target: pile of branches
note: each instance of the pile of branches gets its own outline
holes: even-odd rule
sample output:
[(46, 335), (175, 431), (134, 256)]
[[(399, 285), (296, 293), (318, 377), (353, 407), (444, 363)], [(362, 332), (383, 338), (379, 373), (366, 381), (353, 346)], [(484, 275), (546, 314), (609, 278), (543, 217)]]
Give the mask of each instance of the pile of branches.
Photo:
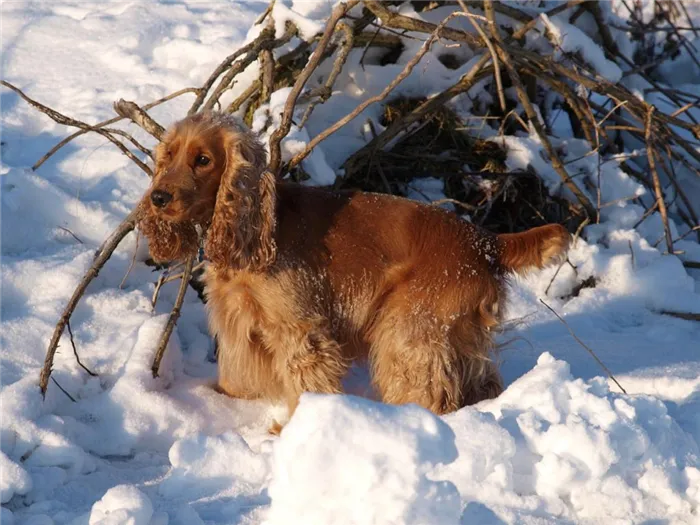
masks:
[[(70, 118), (33, 100), (4, 80), (2, 84), (60, 124), (79, 128), (36, 162), (35, 170), (69, 141), (86, 133), (98, 133), (114, 144), (150, 177), (152, 151), (113, 124), (127, 119), (159, 140), (165, 130), (146, 111), (177, 97), (195, 95), (188, 115), (207, 109), (240, 114), (249, 125), (278, 89), (291, 88), (277, 127), (269, 136), (269, 170), (280, 178), (304, 179), (302, 163), (316, 146), (375, 104), (383, 104), (381, 128), (362, 148), (350, 153), (334, 186), (404, 194), (412, 177), (427, 175), (443, 178), (447, 201), (467, 210), (472, 221), (498, 231), (512, 231), (554, 220), (579, 233), (585, 224), (598, 222), (605, 203), (600, 199), (600, 181), (574, 179), (551, 137), (553, 133), (544, 115), (552, 94), (569, 119), (574, 136), (588, 142), (592, 153), (620, 160), (634, 148), (637, 154), (619, 164), (628, 174), (647, 188), (653, 200), (630, 197), (647, 210), (644, 218), (658, 212), (663, 222), (666, 253), (675, 254), (669, 212), (700, 237), (699, 214), (679, 183), (673, 166), (680, 165), (700, 176), (700, 124), (691, 116), (682, 118), (699, 101), (694, 96), (661, 84), (654, 75), (659, 65), (684, 49), (700, 65), (686, 34), (697, 31), (681, 2), (657, 1), (654, 19), (646, 22), (634, 0), (620, 0), (630, 10), (627, 26), (616, 28), (627, 32), (638, 49), (633, 62), (619, 50), (601, 7), (596, 1), (565, 0), (543, 14), (549, 17), (566, 13), (571, 24), (584, 16), (596, 26), (595, 40), (603, 47), (606, 58), (621, 67), (624, 76), (639, 75), (665, 97), (672, 109), (665, 112), (641, 100), (630, 90), (599, 75), (580, 53), (541, 54), (528, 48), (526, 39), (533, 31), (557, 44), (535, 17), (513, 4), (489, 1), (412, 2), (416, 12), (450, 8), (439, 25), (398, 12), (395, 2), (348, 0), (336, 4), (322, 32), (304, 40), (295, 24), (287, 21), (283, 34), (275, 34), (274, 1), (256, 23), (263, 27), (256, 38), (224, 59), (201, 87), (190, 87), (144, 105), (122, 100), (114, 104), (116, 117), (93, 125)], [(405, 51), (407, 38), (423, 40), (419, 49), (381, 93), (364, 100), (352, 111), (312, 138), (303, 150), (284, 161), (280, 144), (294, 125), (302, 128), (318, 105), (326, 103), (335, 95), (334, 85), (354, 48), (371, 49), (379, 64), (393, 64)], [(561, 180), (561, 195), (550, 195), (534, 169), (515, 174), (505, 169), (506, 150), (496, 142), (471, 137), (467, 126), (448, 104), (480, 83), (492, 92), (493, 105), (474, 109), (483, 123), (504, 136), (525, 130), (538, 135), (545, 157)], [(438, 41), (447, 49), (467, 46), (473, 65), (450, 86), (431, 97), (406, 99), (394, 92)], [(40, 379), (42, 393), (46, 392), (56, 349), (77, 302), (122, 240), (137, 226), (138, 216), (134, 209), (97, 251), (94, 262), (76, 289), (54, 331)], [(154, 377), (178, 317), (196, 262), (191, 259), (179, 265), (184, 269), (166, 280), (181, 280), (178, 296), (161, 338), (152, 367)], [(237, 77), (256, 62), (261, 74), (226, 105), (221, 97), (231, 89)], [(314, 72), (325, 62), (332, 67), (322, 83), (307, 85)], [(663, 49), (646, 39), (655, 31), (665, 31), (670, 35)], [(448, 69), (461, 66), (456, 54), (445, 53), (438, 58)], [(475, 30), (468, 33), (449, 23), (460, 17)], [(276, 120), (268, 113), (262, 133)], [(667, 202), (665, 187), (672, 188), (673, 202)], [(678, 314), (683, 317), (697, 320), (694, 314)]]

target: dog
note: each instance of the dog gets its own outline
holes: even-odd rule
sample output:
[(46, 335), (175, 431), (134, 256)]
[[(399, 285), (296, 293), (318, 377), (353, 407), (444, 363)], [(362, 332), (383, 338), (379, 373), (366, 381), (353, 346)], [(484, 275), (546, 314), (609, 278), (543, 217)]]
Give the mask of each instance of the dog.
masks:
[(331, 191), (278, 180), (266, 168), (266, 151), (255, 135), (234, 117), (217, 113), (199, 113), (173, 124), (156, 149), (154, 178), (140, 205), (139, 228), (148, 240), (152, 258), (163, 261), (182, 260), (198, 253), (202, 233), (204, 253), (209, 262), (204, 275), (210, 329), (219, 342), (217, 390), (235, 398), (280, 400), (287, 403), (291, 417), (303, 392), (340, 393), (347, 369), (356, 360), (367, 360), (373, 385), (383, 402), (395, 404), (415, 403), (441, 415), (500, 394), (504, 386), (493, 358), (492, 331), (503, 315), (508, 274), (542, 267), (563, 257), (571, 237), (562, 225), (550, 224), (515, 234), (492, 234), (443, 209), (399, 197), (356, 191)]

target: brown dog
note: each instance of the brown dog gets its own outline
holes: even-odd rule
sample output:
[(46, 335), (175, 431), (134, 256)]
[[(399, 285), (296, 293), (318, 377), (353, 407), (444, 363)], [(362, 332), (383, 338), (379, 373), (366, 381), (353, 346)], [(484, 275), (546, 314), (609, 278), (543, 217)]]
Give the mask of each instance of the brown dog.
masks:
[(369, 359), (373, 384), (386, 403), (416, 403), (440, 414), (498, 395), (503, 390), (500, 375), (490, 356), (493, 347), (491, 333), (503, 310), (506, 273), (544, 265), (564, 254), (571, 238), (563, 226), (552, 224), (517, 234), (493, 235), (444, 210), (397, 197), (359, 192), (334, 192), (278, 181), (265, 168), (265, 149), (253, 134), (231, 117), (206, 113), (192, 116), (172, 126), (157, 149), (154, 183), (143, 200), (140, 227), (148, 239), (152, 256), (160, 260), (182, 259), (198, 250), (197, 227), (206, 232), (205, 255), (210, 261), (205, 276), (211, 330), (219, 340), (219, 389), (232, 397), (285, 399), (292, 413), (302, 392), (341, 393), (341, 380), (353, 359)]

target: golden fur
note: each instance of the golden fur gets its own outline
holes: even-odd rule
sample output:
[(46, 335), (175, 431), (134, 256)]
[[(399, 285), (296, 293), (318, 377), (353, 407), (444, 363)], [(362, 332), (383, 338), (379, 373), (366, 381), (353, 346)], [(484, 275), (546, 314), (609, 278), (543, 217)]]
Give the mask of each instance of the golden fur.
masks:
[[(442, 209), (387, 195), (322, 190), (276, 180), (265, 169), (265, 151), (254, 135), (231, 117), (204, 112), (174, 124), (158, 147), (154, 182), (143, 200), (141, 225), (155, 259), (181, 259), (197, 250), (197, 227), (206, 232), (205, 253), (210, 262), (204, 275), (210, 326), (219, 343), (218, 389), (233, 397), (284, 399), (293, 413), (301, 392), (341, 393), (341, 381), (353, 359), (367, 359), (378, 395), (387, 403), (416, 403), (440, 414), (498, 395), (503, 390), (500, 375), (490, 356), (493, 347), (491, 333), (503, 311), (506, 272), (542, 266), (563, 255), (571, 237), (563, 227), (552, 224), (517, 234), (493, 235)], [(162, 206), (164, 191), (172, 199)]]

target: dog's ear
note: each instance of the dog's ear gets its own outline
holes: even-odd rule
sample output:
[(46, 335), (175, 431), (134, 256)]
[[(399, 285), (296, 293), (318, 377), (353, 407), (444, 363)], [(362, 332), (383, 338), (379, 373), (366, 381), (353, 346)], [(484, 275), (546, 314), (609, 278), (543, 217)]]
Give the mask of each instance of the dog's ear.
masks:
[(274, 261), (276, 253), (274, 237), (276, 222), (275, 210), (276, 202), (275, 176), (266, 169), (266, 156), (262, 144), (247, 131), (233, 130), (224, 130), (224, 139), (226, 151), (226, 167), (222, 176), (216, 199), (215, 207), (205, 246), (205, 254), (215, 266), (221, 268), (245, 269), (256, 271), (264, 269)]

